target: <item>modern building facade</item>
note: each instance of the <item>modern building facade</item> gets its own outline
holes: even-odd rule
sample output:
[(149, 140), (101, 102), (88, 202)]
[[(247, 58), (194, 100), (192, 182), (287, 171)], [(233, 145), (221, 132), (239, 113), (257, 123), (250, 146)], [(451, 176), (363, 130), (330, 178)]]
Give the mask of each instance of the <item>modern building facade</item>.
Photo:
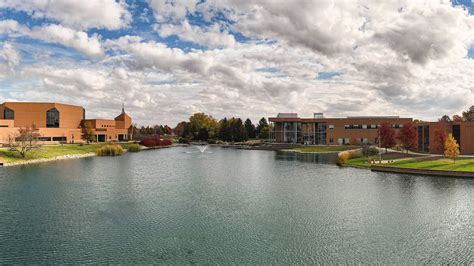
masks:
[(451, 133), (459, 145), (461, 154), (474, 154), (474, 122), (464, 121), (454, 121), (452, 122), (420, 122), (416, 124), (418, 135), (418, 150), (423, 152), (439, 154), (443, 153), (442, 148), (437, 137), (437, 132), (444, 132), (447, 134)]
[[(315, 113), (313, 118), (301, 118), (295, 113), (280, 113), (275, 117), (270, 117), (269, 120), (273, 125), (270, 137), (270, 141), (277, 143), (308, 144), (311, 145), (358, 145), (363, 144), (374, 145), (378, 144), (378, 128), (383, 123), (390, 123), (396, 132), (407, 122), (412, 122), (412, 118), (402, 118), (395, 116), (353, 117), (341, 118), (325, 118), (322, 113)], [(451, 133), (458, 143), (460, 147), (461, 154), (474, 154), (474, 122), (461, 121), (444, 123), (436, 122), (418, 122), (414, 123), (418, 134), (418, 140), (417, 151), (436, 154), (443, 153), (442, 148), (436, 139), (437, 131), (442, 131), (447, 134)]]
[(132, 119), (122, 109), (122, 114), (117, 117), (113, 120), (85, 120), (85, 108), (78, 106), (56, 103), (15, 102), (6, 102), (0, 105), (0, 143), (4, 144), (8, 142), (8, 138), (17, 134), (19, 129), (33, 126), (37, 128), (40, 136), (39, 141), (45, 144), (54, 143), (78, 143), (82, 142), (81, 136), (82, 134), (81, 126), (86, 123), (91, 123), (93, 129), (96, 134), (98, 141), (111, 141), (126, 140), (130, 139), (129, 130), (132, 124)]
[(403, 126), (403, 123), (412, 122), (412, 118), (402, 118), (395, 116), (354, 117), (340, 118), (325, 118), (322, 113), (315, 113), (313, 118), (301, 118), (295, 113), (280, 113), (275, 117), (268, 118), (273, 125), (270, 140), (277, 143), (309, 144), (310, 145), (349, 145), (370, 144), (368, 145), (378, 144), (378, 127), (383, 123), (390, 123), (396, 131)]

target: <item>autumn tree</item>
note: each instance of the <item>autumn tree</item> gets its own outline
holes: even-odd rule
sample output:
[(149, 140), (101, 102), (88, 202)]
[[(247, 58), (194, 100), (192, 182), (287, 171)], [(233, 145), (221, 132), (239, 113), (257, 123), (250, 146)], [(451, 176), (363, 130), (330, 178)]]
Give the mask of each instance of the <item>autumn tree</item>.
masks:
[(451, 124), (451, 119), (446, 119), (446, 115), (441, 118), (438, 121), (435, 126), (434, 134), (433, 139), (434, 137), (434, 148), (439, 152), (443, 152), (446, 139), (448, 135), (450, 126)]
[(19, 153), (22, 158), (25, 158), (28, 152), (29, 152), (40, 147), (37, 143), (40, 136), (37, 127), (34, 126), (30, 127), (19, 128), (18, 133), (8, 136), (8, 144), (11, 150)]
[(380, 147), (385, 148), (386, 150), (395, 146), (396, 144), (396, 132), (394, 128), (392, 127), (390, 123), (381, 123), (379, 130), (380, 142)]
[(84, 120), (81, 124), (81, 138), (88, 144), (91, 142), (93, 142), (95, 138), (95, 134), (93, 129), (90, 123), (86, 123)]
[(405, 149), (407, 152), (411, 149), (415, 148), (417, 145), (418, 136), (417, 131), (412, 122), (408, 122), (402, 125), (404, 126), (399, 130), (397, 137), (397, 138), (401, 145), (403, 149)]
[(462, 113), (463, 119), (465, 121), (474, 121), (474, 105), (469, 108), (469, 109)]
[(457, 157), (458, 157), (460, 153), (458, 144), (454, 137), (452, 135), (450, 133), (446, 139), (444, 146), (444, 153), (445, 157), (449, 158), (453, 160), (453, 162), (454, 164)]
[[(218, 134), (219, 128), (219, 124), (216, 119), (204, 113), (194, 113), (189, 119), (190, 129), (194, 139), (204, 140), (208, 140), (202, 138), (206, 136), (207, 135), (209, 139), (210, 138), (216, 138)], [(203, 134), (205, 129), (207, 132), (207, 134)]]

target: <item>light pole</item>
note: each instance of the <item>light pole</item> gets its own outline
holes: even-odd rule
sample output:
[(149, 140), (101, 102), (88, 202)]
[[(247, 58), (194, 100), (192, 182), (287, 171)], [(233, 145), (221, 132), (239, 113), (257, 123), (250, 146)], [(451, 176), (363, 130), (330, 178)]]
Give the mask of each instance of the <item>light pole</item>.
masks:
[(378, 149), (379, 157), (379, 165), (381, 162), (381, 145), (380, 130), (380, 125), (378, 125), (378, 137), (379, 151)]

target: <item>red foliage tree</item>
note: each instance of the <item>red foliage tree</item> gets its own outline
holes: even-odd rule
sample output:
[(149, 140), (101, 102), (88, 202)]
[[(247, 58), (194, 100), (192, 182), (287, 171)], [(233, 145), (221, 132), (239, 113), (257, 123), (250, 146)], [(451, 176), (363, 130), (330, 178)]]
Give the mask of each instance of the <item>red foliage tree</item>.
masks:
[(143, 140), (142, 144), (147, 147), (155, 147), (164, 146), (168, 146), (172, 144), (172, 141), (168, 139), (166, 139), (162, 140), (159, 135), (155, 135), (155, 136), (148, 137)]
[(436, 124), (434, 132), (434, 144), (436, 151), (440, 152), (441, 153), (443, 152), (445, 147), (444, 147), (448, 134), (449, 124), (450, 123), (441, 121)]
[(397, 138), (401, 145), (407, 152), (411, 149), (415, 148), (417, 146), (418, 136), (416, 128), (411, 121), (406, 123), (402, 125), (404, 126), (399, 130), (397, 137)]
[(386, 149), (394, 147), (396, 144), (396, 132), (394, 128), (393, 129), (390, 123), (382, 123), (379, 129), (380, 140), (380, 147), (381, 147)]

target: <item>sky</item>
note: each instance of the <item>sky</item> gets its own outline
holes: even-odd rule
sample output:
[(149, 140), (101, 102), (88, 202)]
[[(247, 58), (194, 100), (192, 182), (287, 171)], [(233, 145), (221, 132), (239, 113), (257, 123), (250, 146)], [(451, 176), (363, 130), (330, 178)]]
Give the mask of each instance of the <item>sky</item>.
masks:
[(226, 117), (251, 118), (255, 123), (259, 118), (274, 116), (279, 112), (296, 112), (302, 117), (309, 117), (316, 112), (323, 112), (326, 117), (338, 117), (368, 115), (395, 115), (431, 120), (445, 115), (459, 114), (474, 103), (474, 3), (470, 0), (430, 1), (407, 0), (391, 1), (269, 0), (253, 1), (231, 0), (197, 0), (179, 1), (171, 0), (127, 1), (101, 0), (76, 1), (64, 0), (0, 0), (0, 101), (27, 101), (58, 102), (85, 106), (88, 118), (113, 118), (121, 112), (122, 103), (138, 125), (167, 124), (173, 126), (197, 112), (205, 112), (219, 119)]

